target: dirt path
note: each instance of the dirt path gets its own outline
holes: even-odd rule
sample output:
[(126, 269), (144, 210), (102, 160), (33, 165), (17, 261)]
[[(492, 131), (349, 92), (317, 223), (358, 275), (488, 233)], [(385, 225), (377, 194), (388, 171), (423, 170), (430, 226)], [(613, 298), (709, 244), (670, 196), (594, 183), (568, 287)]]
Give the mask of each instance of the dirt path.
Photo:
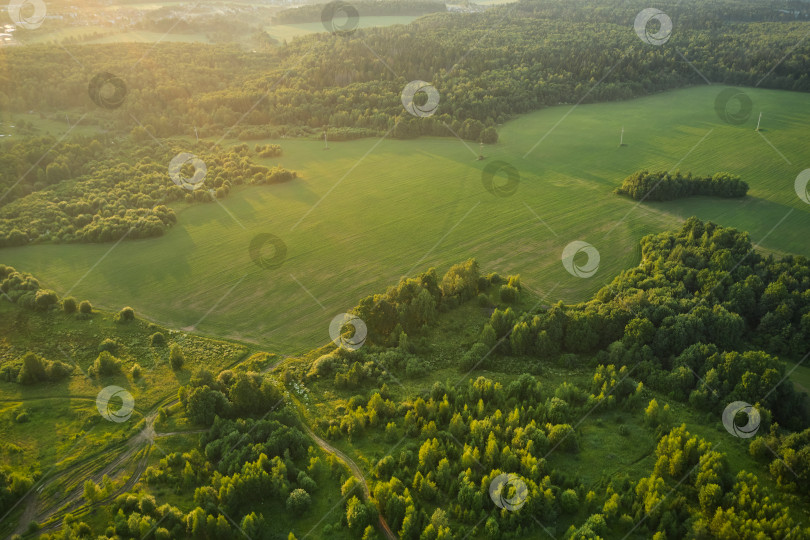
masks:
[[(157, 438), (183, 434), (202, 433), (208, 429), (166, 432), (160, 433), (155, 431), (154, 426), (160, 407), (170, 407), (179, 401), (175, 398), (166, 402), (158, 401), (148, 414), (144, 415), (145, 425), (143, 429), (129, 438), (114, 459), (97, 464), (100, 454), (93, 454), (48, 478), (32, 488), (30, 492), (19, 501), (24, 507), (15, 532), (21, 534), (32, 520), (41, 523), (51, 522), (40, 529), (41, 533), (55, 531), (62, 526), (61, 517), (68, 512), (75, 511), (82, 507), (83, 499), (83, 482), (75, 481), (75, 487), (58, 499), (40, 500), (40, 495), (49, 485), (79, 476), (99, 483), (105, 474), (113, 478), (122, 476), (128, 465), (135, 464), (134, 470), (121, 487), (104, 499), (89, 506), (90, 508), (107, 504), (119, 495), (132, 489), (139, 480), (147, 467), (148, 459)], [(315, 434), (303, 420), (301, 426), (320, 448), (344, 462), (359, 481), (366, 499), (371, 500), (370, 489), (361, 469), (351, 458)], [(391, 530), (384, 517), (379, 514), (379, 526), (388, 540), (396, 540), (396, 536)], [(280, 357), (279, 361), (262, 370), (262, 374), (268, 372), (287, 359)], [(94, 400), (95, 398), (71, 395), (70, 399), (83, 399)], [(33, 399), (54, 399), (54, 397), (41, 397)], [(18, 399), (1, 400), (2, 401), (26, 401)], [(234, 366), (245, 359), (243, 358), (233, 364)]]
[[(352, 473), (360, 482), (366, 499), (371, 501), (371, 494), (366, 480), (361, 470), (357, 464), (343, 452), (334, 447), (314, 433), (307, 425), (302, 423), (305, 431), (316, 443), (321, 448), (328, 453), (333, 454), (347, 465)], [(396, 540), (396, 537), (390, 528), (382, 514), (379, 514), (379, 524), (385, 536), (390, 540)]]

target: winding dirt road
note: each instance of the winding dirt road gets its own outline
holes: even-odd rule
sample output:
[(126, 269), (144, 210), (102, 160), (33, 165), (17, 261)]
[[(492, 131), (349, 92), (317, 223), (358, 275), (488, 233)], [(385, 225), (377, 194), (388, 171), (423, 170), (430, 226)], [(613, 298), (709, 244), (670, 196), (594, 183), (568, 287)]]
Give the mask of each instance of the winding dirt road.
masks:
[[(347, 465), (354, 476), (360, 481), (366, 500), (371, 500), (371, 494), (366, 480), (361, 470), (354, 461), (341, 451), (334, 447), (314, 433), (308, 425), (301, 423), (306, 432), (316, 443), (321, 448), (328, 453), (333, 454)], [(390, 540), (396, 540), (396, 536), (391, 530), (382, 514), (379, 514), (379, 524), (380, 528), (386, 537)]]
[[(121, 478), (126, 472), (127, 467), (135, 463), (133, 471), (122, 485), (106, 498), (84, 507), (87, 510), (110, 503), (119, 495), (132, 489), (146, 470), (149, 457), (155, 445), (155, 439), (174, 435), (206, 432), (207, 429), (158, 433), (153, 427), (160, 407), (170, 407), (179, 401), (175, 398), (165, 403), (158, 402), (144, 418), (146, 423), (143, 429), (129, 438), (110, 461), (101, 460), (103, 453), (112, 451), (107, 449), (88, 455), (66, 469), (40, 480), (14, 506), (23, 504), (23, 510), (14, 533), (22, 534), (31, 521), (48, 524), (40, 528), (39, 533), (56, 531), (61, 527), (64, 515), (71, 512), (78, 516), (84, 504), (83, 484), (88, 478), (99, 484), (105, 475), (113, 479)], [(362, 471), (352, 459), (314, 433), (301, 416), (303, 429), (319, 447), (343, 461), (360, 483), (366, 500), (371, 500), (370, 488)], [(75, 486), (61, 497), (41, 498), (41, 492), (58, 481)], [(384, 517), (380, 513), (378, 523), (380, 529), (388, 540), (397, 540), (396, 536), (391, 530)], [(261, 372), (266, 373), (281, 363), (285, 359), (281, 359)], [(73, 396), (69, 399), (81, 399), (96, 400), (92, 397)], [(16, 399), (0, 401), (25, 401)], [(37, 399), (53, 399), (51, 396)]]

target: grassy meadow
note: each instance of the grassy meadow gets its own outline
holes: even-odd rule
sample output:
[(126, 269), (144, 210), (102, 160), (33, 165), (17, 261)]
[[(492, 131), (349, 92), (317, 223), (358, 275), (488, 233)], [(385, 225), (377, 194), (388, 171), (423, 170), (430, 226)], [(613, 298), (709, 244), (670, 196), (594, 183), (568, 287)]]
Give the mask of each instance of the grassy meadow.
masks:
[[(273, 38), (280, 41), (286, 40), (288, 41), (296, 37), (320, 32), (324, 32), (324, 25), (319, 21), (315, 22), (288, 24), (273, 24), (265, 27), (265, 31)], [(419, 17), (418, 16), (404, 15), (384, 15), (382, 16), (361, 16), (359, 19), (358, 28), (379, 27), (384, 27), (399, 24), (407, 24)]]
[[(749, 231), (753, 242), (766, 252), (810, 255), (803, 233), (810, 224), (810, 208), (797, 198), (793, 186), (796, 175), (810, 165), (810, 152), (803, 137), (810, 115), (810, 96), (787, 92), (746, 89), (754, 104), (753, 115), (745, 125), (726, 125), (714, 112), (714, 99), (722, 87), (709, 86), (671, 92), (626, 102), (556, 107), (525, 115), (499, 127), (500, 142), (482, 150), (487, 159), (477, 162), (478, 146), (451, 138), (333, 142), (326, 151), (320, 141), (279, 139), (284, 155), (263, 161), (297, 170), (302, 177), (284, 185), (239, 188), (220, 204), (178, 205), (178, 225), (162, 238), (97, 245), (41, 245), (2, 250), (2, 262), (35, 274), (44, 285), (114, 311), (129, 304), (142, 316), (171, 327), (254, 342), (271, 351), (293, 354), (327, 343), (330, 319), (354, 306), (360, 298), (396, 282), (403, 274), (414, 274), (435, 265), (441, 272), (454, 263), (475, 256), (485, 271), (521, 274), (524, 284), (547, 302), (583, 302), (618, 273), (638, 263), (640, 237), (672, 228), (681, 219), (693, 215)], [(725, 170), (742, 176), (752, 188), (742, 201), (699, 198), (643, 205), (611, 193), (626, 175), (644, 167), (706, 174)], [(563, 248), (572, 241), (585, 240), (599, 249), (601, 261), (597, 275), (585, 280), (568, 275), (560, 261)], [(520, 171), (521, 182), (515, 195), (499, 199), (482, 188), (481, 169), (496, 159), (510, 163)], [(252, 238), (261, 233), (275, 234), (287, 245), (287, 257), (282, 267), (266, 270), (254, 265), (247, 250)], [(759, 110), (763, 112), (762, 133), (754, 131)], [(625, 146), (618, 146), (623, 127)]]

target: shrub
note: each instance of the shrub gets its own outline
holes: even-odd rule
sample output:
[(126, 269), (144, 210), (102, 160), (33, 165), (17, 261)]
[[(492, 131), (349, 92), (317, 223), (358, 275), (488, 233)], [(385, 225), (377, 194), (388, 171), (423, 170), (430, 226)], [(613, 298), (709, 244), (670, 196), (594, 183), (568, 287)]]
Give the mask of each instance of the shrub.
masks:
[(478, 305), (483, 308), (491, 307), (491, 303), (489, 297), (484, 293), (479, 293), (478, 298), (477, 296)]
[(411, 378), (417, 378), (425, 375), (426, 371), (426, 367), (424, 363), (420, 358), (413, 357), (408, 360), (406, 367), (406, 377)]
[(83, 300), (79, 305), (79, 312), (83, 314), (88, 314), (92, 313), (92, 306), (90, 302), (86, 300)]
[(8, 363), (0, 373), (3, 379), (10, 382), (15, 381), (21, 384), (34, 384), (41, 381), (56, 381), (70, 374), (73, 368), (68, 364), (57, 361), (49, 361), (31, 352), (27, 352), (18, 362)]
[(22, 366), (19, 372), (17, 380), (20, 384), (33, 384), (46, 379), (46, 372), (45, 368), (46, 361), (42, 358), (31, 352), (27, 352), (22, 359)]
[(46, 363), (46, 376), (49, 381), (55, 381), (63, 378), (69, 375), (73, 371), (73, 366), (59, 361), (51, 361)]
[(461, 369), (465, 371), (475, 369), (485, 369), (489, 363), (488, 360), (491, 358), (490, 349), (492, 349), (479, 341), (472, 346), (470, 350), (465, 353), (462, 358), (460, 364)]
[(63, 299), (62, 306), (64, 313), (68, 314), (72, 314), (76, 312), (77, 308), (77, 304), (75, 298), (71, 297)]
[(578, 495), (575, 491), (571, 489), (566, 489), (560, 496), (560, 501), (561, 507), (565, 513), (575, 513), (579, 505)]
[(140, 365), (136, 363), (131, 369), (131, 374), (133, 378), (133, 379), (137, 379), (141, 378), (142, 374), (142, 369)]
[(107, 351), (102, 351), (95, 360), (93, 366), (91, 366), (90, 371), (93, 374), (102, 376), (111, 375), (121, 372), (121, 361)]
[(20, 413), (15, 417), (15, 422), (18, 423), (25, 423), (29, 421), (29, 417), (27, 412), (24, 411)]
[(502, 285), (500, 288), (500, 297), (502, 302), (513, 304), (517, 302), (519, 298), (519, 292), (518, 288), (511, 285)]
[(135, 316), (133, 308), (129, 307), (123, 307), (116, 316), (115, 321), (119, 323), (125, 323), (134, 320)]
[(34, 306), (37, 311), (47, 311), (53, 306), (57, 305), (59, 301), (58, 297), (55, 292), (49, 290), (41, 289), (36, 292), (34, 300)]
[(572, 427), (568, 424), (559, 424), (552, 427), (548, 435), (548, 439), (553, 448), (559, 446), (561, 450), (573, 451), (574, 452), (578, 451), (578, 443), (576, 435)]
[(106, 351), (112, 354), (116, 354), (118, 350), (118, 343), (114, 340), (110, 338), (105, 338), (101, 343), (98, 348), (98, 353)]
[(310, 495), (303, 489), (297, 488), (291, 492), (287, 499), (286, 504), (288, 510), (292, 512), (299, 513), (308, 509), (311, 503)]
[(177, 343), (173, 343), (170, 348), (170, 362), (172, 369), (176, 371), (179, 370), (183, 367), (185, 360), (184, 354), (181, 348)]
[(150, 342), (151, 346), (164, 346), (166, 343), (166, 339), (163, 333), (159, 332), (156, 332), (150, 336)]

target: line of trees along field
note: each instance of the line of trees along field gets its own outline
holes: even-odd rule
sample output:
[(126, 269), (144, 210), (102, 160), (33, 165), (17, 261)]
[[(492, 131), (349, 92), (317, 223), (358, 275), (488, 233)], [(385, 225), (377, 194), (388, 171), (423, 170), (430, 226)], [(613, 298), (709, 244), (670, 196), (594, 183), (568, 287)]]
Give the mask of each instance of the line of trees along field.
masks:
[[(394, 126), (393, 137), (408, 138), (426, 134), (452, 136), (447, 126), (465, 139), (495, 142), (494, 126), (518, 114), (557, 104), (625, 99), (705, 82), (683, 59), (684, 57), (714, 83), (809, 91), (810, 44), (801, 38), (807, 33), (807, 7), (801, 3), (733, 1), (707, 4), (694, 1), (668, 7), (675, 28), (671, 40), (660, 48), (643, 43), (633, 31), (634, 16), (648, 4), (638, 1), (605, 4), (589, 0), (561, 3), (550, 0), (529, 0), (473, 14), (441, 13), (422, 17), (408, 25), (358, 30), (351, 35), (316, 34), (300, 38), (271, 52), (244, 52), (233, 46), (172, 43), (83, 45), (72, 47), (71, 54), (88, 69), (77, 71), (63, 49), (36, 45), (4, 50), (5, 76), (0, 81), (0, 108), (11, 111), (73, 112), (75, 121), (85, 109), (92, 114), (82, 120), (125, 133), (132, 129), (132, 113), (160, 138), (177, 134), (209, 136), (228, 133), (246, 138), (316, 135), (327, 125), (346, 137), (385, 133)], [(128, 89), (125, 105), (113, 111), (95, 109), (87, 96), (88, 79), (104, 70), (125, 78)], [(407, 82), (417, 79), (430, 81), (442, 95), (436, 114), (428, 118), (413, 118), (403, 110), (399, 95)]]
[(717, 173), (709, 176), (694, 176), (691, 172), (685, 173), (676, 170), (673, 174), (663, 171), (653, 171), (643, 170), (628, 176), (614, 192), (618, 194), (627, 195), (636, 200), (664, 201), (700, 195), (727, 198), (738, 198), (743, 197), (747, 194), (749, 187), (739, 176), (724, 172)]
[[(304, 516), (325, 485), (342, 485), (343, 509), (323, 524), (321, 534), (372, 538), (378, 513), (401, 538), (533, 537), (557, 523), (572, 523), (563, 538), (596, 538), (634, 531), (651, 538), (763, 538), (810, 532), (788, 509), (785, 502), (806, 503), (810, 458), (810, 402), (795, 390), (779, 357), (795, 358), (810, 348), (810, 261), (799, 256), (776, 259), (755, 254), (747, 234), (690, 218), (681, 229), (643, 238), (641, 265), (619, 275), (588, 302), (523, 311), (519, 308), (524, 291), (518, 276), (482, 275), (474, 259), (454, 266), (441, 277), (432, 269), (360, 301), (354, 312), (368, 324), (368, 340), (362, 350), (326, 349), (298, 361), (272, 377), (241, 368), (215, 373), (201, 368), (179, 392), (181, 409), (162, 410), (160, 419), (180, 413), (195, 425), (210, 427), (194, 450), (170, 454), (146, 471), (140, 492), (118, 496), (106, 515), (109, 530), (123, 538), (138, 538), (148, 531), (155, 538), (236, 538), (240, 533), (226, 515), (257, 538), (276, 538), (267, 526), (267, 508), (280, 506)], [(588, 429), (602, 429), (603, 417), (622, 438), (647, 431), (655, 464), (641, 479), (620, 473), (594, 485), (550, 461), (563, 464), (593, 444), (578, 421), (586, 415)], [(346, 400), (316, 421), (316, 428), (333, 441), (347, 440), (358, 450), (369, 441), (383, 441), (392, 449), (370, 456), (371, 498), (366, 500), (356, 480), (334, 458), (321, 456), (305, 435), (285, 391), (299, 393), (302, 385)], [(761, 413), (760, 435), (749, 442), (750, 464), (760, 461), (776, 482), (768, 489), (755, 475), (729, 463), (725, 452), (680, 424), (684, 418), (668, 402), (689, 411), (690, 422), (717, 424), (725, 405), (736, 400), (753, 403)], [(476, 338), (446, 357), (441, 319), (471, 303), (486, 307), (497, 305)], [(419, 394), (390, 390), (398, 380), (419, 380), (443, 361), (465, 373), (472, 369), (507, 370), (507, 383), (476, 375), (458, 384), (435, 382)], [(58, 297), (44, 307), (35, 301), (41, 291), (35, 279), (6, 267), (0, 288), (24, 310), (59, 310)], [(492, 505), (488, 491), (491, 480), (502, 473), (516, 473), (527, 486), (526, 504), (512, 513)], [(589, 374), (580, 383), (551, 384), (538, 375), (551, 366)], [(155, 501), (149, 491), (169, 488), (189, 501), (189, 512)], [(51, 539), (69, 538), (91, 526), (73, 518)], [(11, 502), (15, 471), (3, 472)], [(87, 487), (88, 498), (105, 486)]]

